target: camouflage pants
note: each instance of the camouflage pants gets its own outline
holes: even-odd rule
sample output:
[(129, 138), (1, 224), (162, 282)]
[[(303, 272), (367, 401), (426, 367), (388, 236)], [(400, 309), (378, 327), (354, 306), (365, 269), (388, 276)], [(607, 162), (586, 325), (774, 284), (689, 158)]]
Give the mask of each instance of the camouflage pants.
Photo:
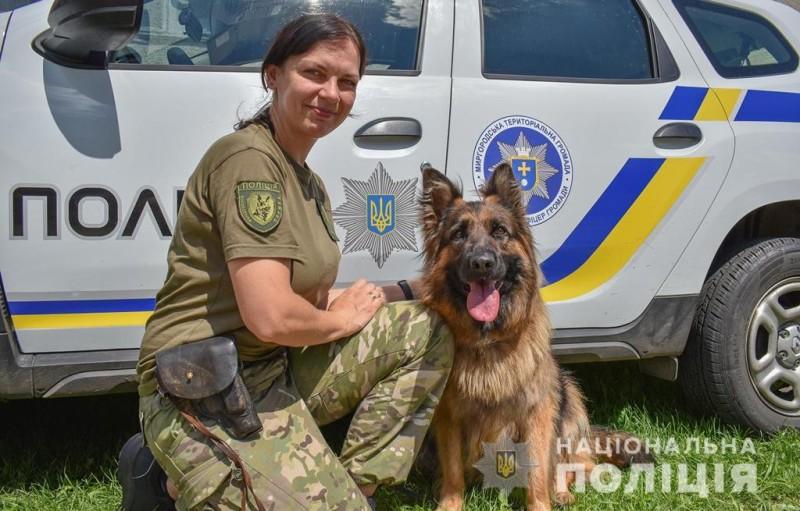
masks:
[[(259, 436), (242, 441), (234, 439), (212, 421), (203, 422), (240, 454), (251, 476), (256, 493), (269, 510), (363, 510), (369, 508), (357, 485), (398, 483), (406, 478), (426, 432), (452, 364), (453, 350), (452, 338), (440, 318), (416, 302), (396, 302), (383, 307), (362, 331), (351, 337), (328, 344), (296, 350), (278, 350), (266, 360), (247, 364), (241, 373), (264, 427)], [(156, 394), (140, 398), (142, 428), (152, 453), (179, 489), (178, 509), (239, 509), (241, 478), (234, 466), (184, 420), (169, 399)], [(338, 459), (325, 441), (317, 427), (355, 412)]]

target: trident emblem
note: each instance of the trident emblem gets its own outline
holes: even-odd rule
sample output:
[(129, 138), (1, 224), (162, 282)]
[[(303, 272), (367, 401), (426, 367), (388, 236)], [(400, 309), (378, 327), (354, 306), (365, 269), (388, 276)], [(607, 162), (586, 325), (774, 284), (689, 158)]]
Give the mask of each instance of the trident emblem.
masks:
[(377, 234), (381, 235), (385, 234), (393, 229), (395, 224), (394, 209), (395, 195), (368, 195), (369, 210), (368, 225), (369, 229)]
[(516, 455), (515, 451), (498, 451), (496, 454), (496, 474), (506, 479), (507, 479), (516, 473)]

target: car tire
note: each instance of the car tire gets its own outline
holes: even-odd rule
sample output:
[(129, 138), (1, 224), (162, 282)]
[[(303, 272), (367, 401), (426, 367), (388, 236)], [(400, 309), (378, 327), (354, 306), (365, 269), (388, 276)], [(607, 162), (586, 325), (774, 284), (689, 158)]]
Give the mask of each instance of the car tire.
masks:
[(800, 238), (773, 238), (754, 241), (742, 247), (715, 270), (704, 284), (688, 342), (679, 364), (679, 381), (689, 403), (701, 411), (713, 412), (726, 422), (741, 424), (754, 430), (772, 433), (783, 427), (800, 428)]

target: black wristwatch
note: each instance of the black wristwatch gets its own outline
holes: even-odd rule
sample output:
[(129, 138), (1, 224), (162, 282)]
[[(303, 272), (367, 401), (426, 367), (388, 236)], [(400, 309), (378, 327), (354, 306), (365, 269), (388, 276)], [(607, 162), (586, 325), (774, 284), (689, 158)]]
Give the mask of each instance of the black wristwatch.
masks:
[(414, 296), (410, 286), (406, 280), (400, 280), (396, 283), (401, 289), (403, 293), (406, 300), (414, 300)]

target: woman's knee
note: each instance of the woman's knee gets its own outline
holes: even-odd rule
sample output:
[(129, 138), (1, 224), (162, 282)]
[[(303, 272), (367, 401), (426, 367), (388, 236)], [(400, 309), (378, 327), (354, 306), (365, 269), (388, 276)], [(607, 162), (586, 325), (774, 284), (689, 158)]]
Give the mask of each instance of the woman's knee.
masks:
[(436, 312), (418, 302), (402, 302), (388, 306), (395, 306), (396, 310), (391, 313), (402, 326), (399, 331), (401, 342), (406, 342), (418, 357), (424, 357), (429, 364), (449, 370), (453, 363), (454, 345), (451, 333), (446, 324)]
[(425, 314), (427, 315), (430, 328), (430, 333), (428, 339), (428, 356), (436, 359), (439, 365), (449, 371), (453, 364), (454, 354), (455, 349), (452, 335), (449, 328), (439, 314), (427, 308)]

